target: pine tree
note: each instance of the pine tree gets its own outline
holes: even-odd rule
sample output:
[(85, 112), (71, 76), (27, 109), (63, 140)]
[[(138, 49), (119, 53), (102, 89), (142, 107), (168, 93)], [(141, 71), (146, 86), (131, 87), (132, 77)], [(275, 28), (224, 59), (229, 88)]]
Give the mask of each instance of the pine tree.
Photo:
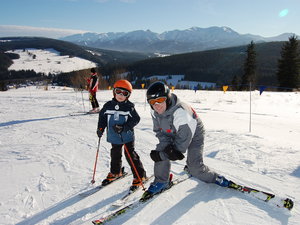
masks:
[(281, 59), (278, 60), (278, 67), (277, 76), (279, 84), (280, 87), (284, 89), (285, 87), (286, 89), (299, 88), (300, 86), (300, 55), (298, 47), (299, 44), (297, 39), (294, 35), (289, 38), (289, 41), (284, 44), (281, 51)]
[(240, 81), (240, 77), (236, 75), (235, 74), (231, 82), (232, 86), (232, 90), (239, 90)]
[(255, 85), (256, 79), (256, 56), (255, 45), (253, 41), (251, 41), (251, 42), (247, 47), (247, 51), (246, 49), (247, 55), (244, 65), (244, 73), (242, 77), (241, 84), (241, 89), (243, 90), (247, 89), (245, 87), (245, 85), (249, 85), (251, 81), (252, 86)]

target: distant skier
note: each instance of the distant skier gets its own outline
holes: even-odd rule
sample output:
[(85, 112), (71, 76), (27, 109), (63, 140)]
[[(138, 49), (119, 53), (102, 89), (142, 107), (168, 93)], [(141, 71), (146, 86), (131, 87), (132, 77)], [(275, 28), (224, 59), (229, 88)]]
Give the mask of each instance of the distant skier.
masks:
[[(102, 183), (104, 185), (122, 176), (121, 166), (122, 168), (122, 149), (123, 145), (129, 151), (130, 159), (125, 151), (125, 156), (131, 168), (134, 178), (130, 189), (134, 190), (143, 184), (140, 183), (146, 180), (146, 174), (139, 156), (134, 149), (134, 142), (135, 138), (134, 133), (134, 127), (140, 122), (140, 117), (135, 109), (134, 104), (128, 100), (132, 91), (132, 86), (130, 82), (126, 80), (118, 80), (113, 87), (113, 99), (105, 103), (99, 114), (99, 117), (97, 133), (98, 137), (101, 138), (106, 127), (107, 129), (107, 141), (111, 143), (112, 146), (110, 156), (111, 156), (110, 171), (105, 179)], [(132, 165), (130, 158), (131, 158), (134, 165)]]
[(88, 84), (89, 98), (90, 101), (92, 106), (92, 110), (90, 110), (90, 112), (95, 113), (95, 112), (99, 112), (99, 105), (96, 96), (96, 94), (98, 90), (98, 77), (95, 68), (92, 68), (91, 71), (91, 75), (87, 80)]
[(181, 160), (186, 156), (182, 155), (187, 151), (187, 169), (192, 176), (208, 183), (214, 183), (227, 188), (231, 182), (210, 169), (204, 164), (203, 160), (204, 128), (202, 122), (192, 107), (180, 101), (176, 95), (170, 93), (170, 89), (163, 82), (156, 82), (151, 84), (147, 91), (147, 100), (151, 107), (151, 112), (153, 123), (153, 131), (155, 132), (159, 142), (156, 146), (156, 149), (151, 151), (150, 155), (151, 159), (155, 162), (154, 167), (154, 173), (155, 179), (143, 196), (145, 198), (150, 197), (169, 187), (169, 175), (171, 166), (170, 161)]

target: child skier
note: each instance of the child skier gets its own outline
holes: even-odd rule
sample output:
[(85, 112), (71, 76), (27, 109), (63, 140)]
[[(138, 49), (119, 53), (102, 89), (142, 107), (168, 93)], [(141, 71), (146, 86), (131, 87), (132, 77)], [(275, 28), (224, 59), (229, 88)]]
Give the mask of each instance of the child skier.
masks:
[(92, 106), (92, 110), (89, 111), (92, 113), (99, 112), (99, 105), (96, 97), (96, 93), (98, 90), (98, 77), (95, 69), (93, 67), (91, 70), (91, 74), (90, 78), (87, 79), (88, 84), (89, 98), (90, 101)]
[(99, 117), (97, 133), (98, 137), (101, 138), (106, 127), (107, 129), (107, 141), (110, 142), (112, 146), (110, 155), (111, 155), (110, 171), (105, 180), (101, 183), (104, 185), (122, 176), (122, 147), (124, 144), (125, 152), (125, 157), (131, 168), (134, 178), (130, 189), (133, 190), (142, 185), (142, 182), (146, 180), (146, 174), (139, 156), (134, 149), (134, 127), (140, 122), (140, 118), (134, 107), (134, 104), (128, 100), (132, 91), (132, 86), (130, 82), (126, 80), (118, 80), (113, 87), (113, 99), (104, 104), (103, 108), (99, 111)]

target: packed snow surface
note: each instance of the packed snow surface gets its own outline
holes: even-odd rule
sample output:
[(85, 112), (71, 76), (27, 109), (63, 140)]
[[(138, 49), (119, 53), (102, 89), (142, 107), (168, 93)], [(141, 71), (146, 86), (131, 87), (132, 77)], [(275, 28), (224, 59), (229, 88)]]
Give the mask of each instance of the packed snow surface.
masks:
[[(193, 107), (201, 118), (206, 128), (204, 156), (205, 163), (214, 170), (238, 183), (293, 199), (295, 203), (294, 209), (290, 211), (276, 207), (247, 195), (212, 184), (207, 184), (193, 178), (174, 187), (141, 207), (134, 209), (107, 224), (147, 224), (155, 225), (178, 224), (194, 225), (203, 224), (218, 225), (222, 224), (273, 225), (293, 225), (300, 224), (299, 200), (300, 193), (300, 94), (295, 92), (289, 93), (264, 92), (260, 96), (258, 91), (251, 92), (251, 118), (250, 114), (250, 92), (196, 91), (175, 89), (174, 93)], [(132, 175), (113, 184), (86, 198), (79, 198), (78, 193), (98, 185), (107, 175), (110, 165), (110, 144), (106, 142), (106, 134), (101, 138), (96, 174), (96, 182), (93, 186), (91, 182), (98, 142), (96, 133), (98, 114), (70, 116), (70, 114), (89, 110), (88, 93), (60, 87), (49, 88), (48, 91), (34, 87), (28, 87), (0, 92), (0, 175), (1, 181), (0, 204), (0, 224), (91, 224), (92, 220), (97, 219), (113, 211), (111, 204), (123, 196), (132, 182)], [(153, 162), (148, 155), (158, 142), (153, 132), (149, 106), (145, 102), (145, 90), (134, 90), (130, 98), (141, 117), (141, 122), (135, 127), (136, 139), (136, 149), (149, 176), (153, 174)], [(96, 93), (101, 106), (112, 97), (112, 91), (102, 90)], [(172, 171), (175, 180), (185, 165), (185, 160), (172, 162)], [(130, 200), (135, 201), (142, 193), (141, 189)], [(128, 172), (130, 168), (123, 156), (123, 164)]]

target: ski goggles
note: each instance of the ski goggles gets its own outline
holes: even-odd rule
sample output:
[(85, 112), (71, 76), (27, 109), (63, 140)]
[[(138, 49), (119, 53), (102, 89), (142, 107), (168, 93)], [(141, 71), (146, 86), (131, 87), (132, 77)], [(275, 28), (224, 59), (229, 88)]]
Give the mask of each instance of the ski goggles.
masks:
[(167, 97), (160, 97), (153, 99), (149, 99), (148, 102), (150, 105), (153, 105), (157, 103), (158, 104), (160, 104), (166, 101), (167, 99)]
[(118, 95), (123, 95), (125, 97), (129, 97), (130, 96), (130, 92), (126, 90), (119, 88), (114, 88), (114, 93)]

